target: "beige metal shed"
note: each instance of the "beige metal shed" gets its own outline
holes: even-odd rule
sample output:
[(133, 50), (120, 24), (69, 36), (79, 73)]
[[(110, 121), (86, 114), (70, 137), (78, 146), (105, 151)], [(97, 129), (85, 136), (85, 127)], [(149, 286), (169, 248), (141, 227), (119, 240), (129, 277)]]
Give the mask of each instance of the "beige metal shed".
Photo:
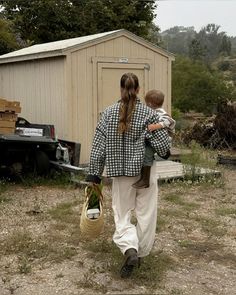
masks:
[(21, 102), (22, 111), (21, 115), (31, 122), (54, 124), (59, 138), (67, 140), (81, 142), (81, 163), (87, 163), (89, 159), (90, 149), (95, 127), (101, 111), (107, 106), (119, 100), (119, 80), (124, 72), (134, 72), (139, 78), (141, 89), (140, 97), (143, 98), (145, 92), (154, 88), (159, 89), (165, 93), (165, 109), (171, 113), (171, 61), (175, 58), (170, 53), (125, 30), (118, 30), (93, 35), (59, 41), (36, 45), (0, 56), (0, 96), (12, 100), (16, 100)]

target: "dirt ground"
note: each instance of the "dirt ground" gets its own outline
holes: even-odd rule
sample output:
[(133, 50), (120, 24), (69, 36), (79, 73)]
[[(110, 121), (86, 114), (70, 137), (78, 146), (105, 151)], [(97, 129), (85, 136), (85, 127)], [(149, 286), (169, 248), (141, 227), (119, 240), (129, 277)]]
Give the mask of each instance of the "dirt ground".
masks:
[(65, 295), (88, 294), (115, 294), (204, 295), (231, 295), (236, 294), (236, 170), (225, 168), (222, 178), (195, 184), (184, 182), (164, 183), (160, 184), (158, 220), (155, 245), (151, 254), (142, 263), (130, 279), (121, 279), (118, 272), (122, 262), (122, 257), (112, 240), (112, 235), (114, 228), (113, 217), (111, 209), (111, 188), (109, 184), (104, 187), (106, 220), (104, 233), (97, 239), (93, 241), (86, 241), (80, 236), (79, 222), (81, 207), (84, 200), (83, 189), (69, 185), (58, 186), (45, 184), (28, 186), (17, 184), (1, 184), (0, 195), (0, 295), (52, 295), (56, 294)]

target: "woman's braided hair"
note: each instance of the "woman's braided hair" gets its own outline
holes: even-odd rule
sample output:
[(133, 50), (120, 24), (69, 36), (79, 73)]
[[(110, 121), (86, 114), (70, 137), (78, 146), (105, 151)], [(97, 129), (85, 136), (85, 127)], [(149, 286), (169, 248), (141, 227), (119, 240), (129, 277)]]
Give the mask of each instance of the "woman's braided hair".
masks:
[(122, 76), (120, 81), (121, 93), (121, 101), (119, 113), (119, 119), (118, 132), (122, 134), (123, 133), (129, 130), (130, 126), (131, 119), (134, 111), (137, 99), (137, 90), (139, 87), (139, 83), (138, 78), (135, 74), (131, 73), (127, 73)]

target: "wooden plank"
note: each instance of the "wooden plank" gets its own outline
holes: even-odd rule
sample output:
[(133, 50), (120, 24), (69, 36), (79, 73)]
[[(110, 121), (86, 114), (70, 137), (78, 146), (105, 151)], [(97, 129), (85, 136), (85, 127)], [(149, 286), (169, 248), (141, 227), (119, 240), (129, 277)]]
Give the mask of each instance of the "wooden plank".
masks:
[(16, 122), (12, 121), (4, 120), (6, 121), (0, 120), (0, 127), (13, 128), (15, 128), (15, 123)]
[[(190, 171), (191, 173), (191, 166), (188, 166), (181, 163), (167, 160), (163, 160), (165, 161), (156, 161), (157, 172), (156, 177), (157, 175), (157, 179), (167, 179), (180, 178), (184, 178)], [(216, 170), (208, 169), (201, 167), (196, 167), (196, 176), (200, 177), (206, 175), (212, 175), (219, 176), (220, 172)]]
[(1, 106), (0, 104), (0, 112), (8, 112), (21, 113), (21, 107), (13, 106)]
[(0, 111), (0, 121), (6, 121), (4, 120), (11, 121), (15, 121), (13, 122), (17, 121), (17, 114), (3, 112), (1, 113)]
[(14, 134), (15, 132), (15, 128), (12, 128), (0, 127), (0, 134)]

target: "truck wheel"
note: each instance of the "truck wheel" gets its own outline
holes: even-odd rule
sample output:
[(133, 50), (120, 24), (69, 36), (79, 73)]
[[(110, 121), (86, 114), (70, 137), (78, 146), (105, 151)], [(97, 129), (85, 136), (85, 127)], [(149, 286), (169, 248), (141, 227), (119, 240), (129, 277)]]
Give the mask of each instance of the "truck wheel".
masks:
[(36, 174), (40, 175), (44, 175), (48, 174), (50, 167), (50, 165), (49, 158), (45, 152), (38, 150), (35, 154), (35, 170)]

